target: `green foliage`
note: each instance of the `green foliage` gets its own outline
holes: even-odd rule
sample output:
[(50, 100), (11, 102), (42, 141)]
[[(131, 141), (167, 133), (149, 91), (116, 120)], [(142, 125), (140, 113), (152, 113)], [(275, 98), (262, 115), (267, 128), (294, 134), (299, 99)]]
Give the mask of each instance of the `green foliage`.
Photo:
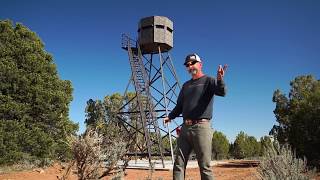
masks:
[(241, 159), (246, 157), (246, 152), (247, 142), (246, 144), (247, 135), (243, 132), (241, 131), (237, 136), (235, 141), (234, 144), (234, 150), (233, 154), (235, 158)]
[[(87, 101), (86, 114), (86, 118), (85, 122), (87, 126), (86, 132), (76, 143), (78, 148), (74, 149), (74, 154), (77, 161), (78, 171), (81, 176), (79, 179), (94, 178), (101, 178), (112, 173), (111, 172), (119, 168), (117, 164), (119, 160), (123, 160), (126, 167), (128, 160), (125, 156), (125, 154), (129, 148), (134, 148), (127, 145), (135, 139), (129, 135), (129, 133), (123, 130), (118, 119), (117, 114), (124, 101), (124, 97), (117, 93), (110, 96), (106, 96), (103, 101), (99, 100), (93, 100), (91, 99)], [(99, 167), (103, 167), (104, 171), (100, 173), (96, 171)], [(95, 156), (91, 155), (93, 148), (96, 151)], [(84, 164), (83, 167), (79, 167), (79, 165)]]
[[(162, 152), (170, 152), (171, 150), (169, 137), (168, 136), (162, 137), (164, 136), (160, 137), (161, 138), (162, 148), (163, 148)], [(161, 154), (160, 153), (160, 151), (159, 146), (152, 146), (151, 151), (152, 152)], [(150, 135), (151, 136), (150, 139), (152, 140), (156, 140), (156, 135), (158, 135), (154, 132), (151, 132)], [(172, 145), (173, 149), (174, 149), (177, 143), (177, 140), (174, 138), (172, 138), (171, 141), (172, 141)], [(137, 141), (135, 142), (137, 142), (141, 144), (141, 142)]]
[(248, 139), (248, 148), (247, 157), (258, 157), (260, 155), (261, 149), (261, 145), (257, 140), (255, 137), (251, 136), (249, 136)]
[(212, 147), (213, 155), (214, 159), (218, 160), (222, 159), (227, 158), (229, 150), (229, 147), (230, 145), (227, 138), (226, 137), (222, 132), (216, 131), (213, 134), (212, 143)]
[(96, 127), (100, 125), (102, 124), (100, 123), (105, 123), (105, 109), (101, 101), (99, 100), (94, 101), (94, 100), (91, 99), (87, 101), (87, 104), (85, 112), (87, 113), (86, 116), (85, 124), (88, 126)]
[(305, 76), (297, 76), (290, 84), (291, 88), (288, 98), (280, 90), (276, 90), (273, 95), (273, 102), (277, 103), (274, 112), (279, 124), (274, 126), (270, 132), (270, 134), (274, 135), (281, 144), (288, 143), (294, 148), (295, 148), (298, 156), (306, 156), (308, 160), (311, 164), (320, 166), (320, 92), (320, 81), (315, 79), (312, 75)]
[[(124, 101), (126, 97), (124, 97), (120, 94), (119, 93), (115, 93), (110, 96), (105, 96), (103, 103), (105, 107), (106, 115), (107, 120), (111, 121), (113, 120), (117, 120), (117, 114), (119, 111), (120, 107), (124, 105)], [(133, 97), (133, 93), (129, 93), (126, 95), (129, 99), (132, 95)]]
[[(120, 108), (124, 103), (125, 97), (124, 97), (118, 93), (116, 93), (109, 96), (110, 95), (105, 96), (103, 101), (99, 100), (93, 100), (91, 99), (87, 101), (87, 104), (85, 112), (86, 112), (86, 118), (85, 122), (87, 126), (98, 127), (102, 128), (101, 126), (105, 123), (111, 122), (114, 121), (114, 122), (118, 121), (117, 114)], [(133, 96), (133, 94), (128, 92), (127, 96), (129, 97)]]
[(0, 149), (1, 153), (0, 160), (0, 164), (17, 162), (29, 157), (39, 158), (43, 159), (48, 158), (57, 158), (62, 159), (67, 157), (71, 147), (66, 146), (66, 140), (69, 135), (76, 132), (78, 126), (70, 121), (68, 117), (69, 111), (68, 107), (72, 99), (72, 89), (70, 81), (60, 80), (53, 59), (51, 55), (44, 50), (44, 46), (39, 37), (22, 24), (18, 24), (14, 27), (10, 21), (0, 21), (0, 133)]
[[(115, 139), (119, 137), (127, 142), (127, 147), (126, 147), (129, 152), (137, 152), (147, 150), (147, 142), (143, 136), (144, 128), (140, 119), (140, 113), (127, 113), (123, 115), (119, 114), (119, 109), (125, 105), (125, 110), (123, 111), (137, 112), (138, 110), (136, 99), (132, 100), (135, 96), (135, 93), (130, 93), (130, 92), (123, 96), (117, 93), (110, 95), (105, 96), (104, 101), (90, 99), (87, 103), (86, 112), (86, 118), (85, 123), (87, 124), (87, 128), (93, 128), (101, 134), (111, 137)], [(156, 153), (160, 153), (160, 149), (157, 143), (162, 143), (162, 147), (165, 149), (161, 152), (170, 151), (170, 145), (168, 137), (157, 137), (157, 132), (156, 134), (153, 130), (149, 132), (149, 136), (151, 147), (151, 152)], [(122, 122), (118, 119), (125, 119), (127, 123)], [(173, 146), (175, 146), (176, 142), (175, 140), (172, 140)], [(141, 133), (135, 132), (137, 128)], [(157, 141), (161, 138), (161, 142)]]
[[(116, 93), (109, 96), (109, 95), (104, 98), (103, 102), (100, 100), (95, 100), (95, 101), (91, 99), (87, 101), (86, 114), (86, 118), (85, 122), (87, 126), (87, 129), (93, 129), (99, 133), (97, 134), (109, 138), (111, 143), (110, 146), (112, 146), (112, 138), (113, 140), (117, 139), (126, 140), (130, 138), (132, 142), (133, 138), (131, 137), (125, 137), (125, 135), (129, 133), (123, 133), (123, 128), (119, 125), (117, 115), (118, 111), (122, 105), (125, 98), (118, 93)], [(104, 143), (108, 144), (107, 142)]]
[(237, 136), (235, 141), (233, 145), (233, 156), (236, 158), (241, 159), (251, 157), (255, 157), (259, 155), (260, 153), (260, 148), (261, 150), (260, 144), (261, 143), (257, 142), (256, 138), (252, 136), (248, 136), (248, 135), (241, 131)]
[(276, 141), (270, 145), (265, 148), (265, 154), (261, 160), (258, 168), (257, 169), (259, 175), (261, 179), (274, 180), (279, 180), (277, 179), (286, 180), (305, 180), (310, 179), (315, 175), (313, 170), (308, 172), (306, 160), (298, 159), (294, 153), (293, 153), (288, 145), (280, 146), (278, 142)]
[[(169, 137), (167, 135), (166, 137), (162, 137), (162, 141), (163, 147), (165, 151), (170, 152), (171, 150)], [(171, 138), (172, 144), (173, 149), (175, 149), (175, 148), (177, 145), (177, 139), (175, 138)]]
[(260, 140), (261, 151), (260, 152), (260, 156), (264, 156), (266, 154), (268, 147), (269, 149), (271, 145), (272, 147), (272, 142), (270, 137), (268, 136), (263, 136), (265, 137), (261, 137)]

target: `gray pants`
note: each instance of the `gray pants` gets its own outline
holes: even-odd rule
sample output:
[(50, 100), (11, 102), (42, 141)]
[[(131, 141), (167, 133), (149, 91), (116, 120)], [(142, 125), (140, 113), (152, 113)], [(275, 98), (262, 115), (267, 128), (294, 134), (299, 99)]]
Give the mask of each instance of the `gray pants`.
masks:
[(213, 130), (211, 129), (210, 122), (205, 123), (201, 123), (193, 125), (183, 125), (181, 131), (180, 135), (177, 141), (177, 148), (175, 154), (175, 161), (173, 169), (173, 179), (177, 180), (181, 180), (185, 179), (185, 175), (187, 163), (189, 158), (189, 156), (193, 148), (197, 158), (201, 176), (201, 180), (213, 180), (213, 174), (210, 165), (212, 150), (212, 142)]

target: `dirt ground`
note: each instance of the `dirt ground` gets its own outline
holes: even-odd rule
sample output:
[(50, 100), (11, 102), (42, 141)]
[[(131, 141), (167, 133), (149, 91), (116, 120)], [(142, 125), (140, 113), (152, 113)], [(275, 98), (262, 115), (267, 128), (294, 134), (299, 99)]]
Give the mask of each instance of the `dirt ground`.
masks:
[[(213, 170), (215, 179), (220, 180), (235, 180), (233, 179), (242, 180), (253, 180), (257, 179), (256, 163), (253, 163), (249, 161), (229, 161), (228, 163), (219, 165), (213, 166)], [(36, 169), (29, 171), (18, 172), (4, 173), (0, 174), (0, 180), (57, 180), (57, 177), (61, 177), (64, 172), (64, 170), (61, 165), (56, 164), (46, 169)], [(144, 180), (148, 178), (151, 174), (149, 170), (126, 169), (126, 173), (125, 180)], [(163, 171), (156, 170), (152, 175), (152, 179), (158, 180), (159, 179), (168, 180), (172, 179), (172, 171)], [(187, 169), (186, 174), (186, 180), (200, 180), (199, 168), (194, 168), (192, 169)], [(73, 180), (77, 180), (77, 175), (71, 173), (68, 179)], [(110, 177), (106, 177), (103, 179), (112, 179), (111, 175)]]
[[(257, 176), (256, 167), (250, 167), (250, 165), (244, 165), (240, 163), (232, 163), (228, 164), (225, 164), (221, 165), (213, 166), (213, 171), (215, 179), (220, 180), (236, 180), (234, 179), (241, 180), (254, 180), (258, 179)], [(126, 179), (136, 179), (134, 180), (138, 179), (142, 180), (147, 178), (150, 173), (147, 172), (149, 171), (130, 170), (125, 178)], [(186, 170), (186, 180), (201, 180), (199, 170), (198, 168), (191, 168)], [(172, 179), (172, 171), (157, 171), (152, 175), (152, 179), (161, 179), (168, 180)]]

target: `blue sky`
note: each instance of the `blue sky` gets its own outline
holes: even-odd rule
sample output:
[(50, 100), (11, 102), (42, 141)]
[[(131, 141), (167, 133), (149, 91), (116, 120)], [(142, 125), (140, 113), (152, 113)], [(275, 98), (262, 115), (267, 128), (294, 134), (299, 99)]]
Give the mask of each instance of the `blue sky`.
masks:
[(228, 89), (228, 94), (225, 98), (217, 97), (214, 104), (214, 117), (213, 128), (224, 133), (230, 141), (234, 140), (237, 134), (242, 131), (257, 138), (266, 135), (276, 122), (273, 112), (275, 105), (272, 101), (273, 92), (277, 89), (287, 93), (290, 87), (289, 82), (299, 75), (311, 74), (320, 79), (320, 0), (231, 0), (219, 1), (213, 0), (199, 1), (108, 1), (98, 0), (84, 1), (78, 0), (32, 1), (2, 0), (0, 6), (0, 19), (10, 19), (14, 22), (20, 22), (38, 34), (44, 43), (47, 51), (53, 55), (61, 79), (70, 80), (74, 88), (73, 99), (70, 108), (70, 118), (80, 124), (80, 131), (84, 131), (85, 109), (87, 99), (102, 99), (106, 95), (110, 95), (116, 92), (124, 93), (130, 74), (130, 69), (127, 55), (125, 51), (121, 49), (121, 34), (126, 33), (135, 39), (137, 35), (137, 28), (139, 20), (144, 17), (155, 15), (167, 16), (174, 22), (174, 48), (170, 51), (180, 81), (184, 82), (190, 78), (182, 64), (186, 55), (193, 52), (198, 53), (203, 60), (205, 73), (214, 77), (218, 64), (229, 64), (225, 79)]

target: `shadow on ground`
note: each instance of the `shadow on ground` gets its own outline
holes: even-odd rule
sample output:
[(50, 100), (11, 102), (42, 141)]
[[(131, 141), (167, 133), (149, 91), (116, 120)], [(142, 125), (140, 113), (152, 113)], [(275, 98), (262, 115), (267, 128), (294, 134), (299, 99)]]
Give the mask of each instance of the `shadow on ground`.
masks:
[(228, 163), (220, 164), (217, 165), (217, 167), (228, 168), (242, 168), (257, 167), (259, 165), (259, 161), (229, 161)]

